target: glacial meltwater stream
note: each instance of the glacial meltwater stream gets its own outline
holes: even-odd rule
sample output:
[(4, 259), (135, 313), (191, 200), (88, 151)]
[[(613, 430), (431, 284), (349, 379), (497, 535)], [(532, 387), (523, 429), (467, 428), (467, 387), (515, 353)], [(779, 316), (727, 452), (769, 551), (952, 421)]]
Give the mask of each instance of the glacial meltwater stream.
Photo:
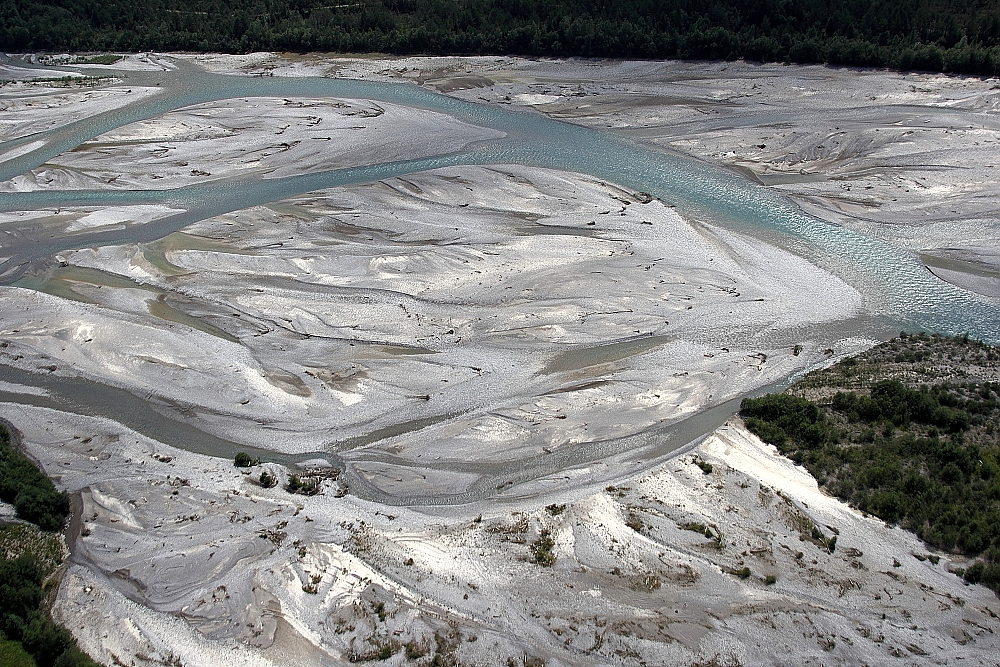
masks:
[(138, 85), (155, 81), (163, 86), (163, 92), (133, 105), (80, 120), (58, 129), (0, 144), (0, 154), (29, 142), (43, 140), (46, 145), (0, 164), (0, 181), (9, 179), (112, 129), (191, 105), (240, 97), (281, 97), (369, 99), (442, 112), (466, 122), (504, 132), (506, 139), (486, 142), (458, 153), (288, 177), (208, 184), (161, 191), (100, 192), (96, 191), (48, 191), (3, 194), (0, 198), (0, 212), (58, 206), (160, 203), (181, 205), (189, 212), (125, 231), (74, 235), (72, 239), (34, 239), (5, 246), (0, 272), (8, 283), (20, 274), (17, 267), (67, 248), (152, 241), (197, 220), (315, 190), (388, 178), (440, 167), (467, 164), (524, 164), (584, 173), (651, 194), (687, 213), (747, 231), (777, 232), (808, 243), (810, 255), (865, 293), (869, 313), (893, 317), (901, 328), (931, 330), (949, 334), (964, 333), (985, 341), (1000, 342), (1000, 308), (936, 278), (927, 271), (913, 253), (807, 215), (774, 192), (735, 175), (684, 157), (657, 151), (615, 135), (554, 120), (533, 112), (471, 103), (411, 85), (324, 78), (241, 77), (209, 74), (186, 64), (174, 72), (129, 73), (131, 83)]
[[(455, 153), (280, 178), (252, 177), (171, 189), (139, 191), (48, 190), (0, 194), (0, 211), (23, 211), (65, 206), (164, 204), (186, 212), (120, 230), (85, 232), (53, 237), (42, 234), (5, 235), (0, 253), (0, 284), (14, 284), (27, 270), (47, 266), (56, 252), (74, 248), (151, 242), (206, 218), (316, 190), (379, 180), (441, 167), (461, 165), (516, 164), (579, 172), (650, 194), (689, 216), (743, 232), (785, 240), (811, 260), (839, 276), (864, 294), (866, 311), (879, 330), (862, 333), (881, 334), (900, 329), (961, 333), (989, 342), (1000, 342), (1000, 309), (995, 303), (941, 281), (926, 270), (916, 255), (889, 243), (811, 217), (773, 191), (731, 173), (615, 135), (550, 119), (535, 112), (471, 103), (411, 85), (328, 78), (246, 77), (210, 74), (182, 61), (170, 72), (127, 72), (129, 85), (160, 85), (162, 91), (125, 107), (84, 118), (52, 130), (0, 143), (0, 155), (39, 140), (45, 144), (0, 163), (0, 181), (12, 179), (79, 145), (113, 129), (189, 106), (218, 100), (249, 97), (367, 99), (444, 113), (464, 122), (502, 132), (505, 138), (480, 142)], [(165, 428), (161, 417), (139, 399), (122, 401), (118, 390), (90, 383), (49, 377), (42, 384), (51, 396), (92, 394), (80, 410), (105, 415), (150, 435), (184, 448), (231, 456), (227, 442), (207, 435), (202, 445), (191, 445), (191, 434)], [(737, 406), (728, 405), (656, 433), (660, 441), (673, 429), (673, 447), (680, 446), (722, 422)], [(476, 487), (449, 502), (462, 502), (489, 492), (486, 486), (523, 475), (500, 466)], [(630, 440), (596, 444), (572, 454), (575, 461), (629, 450)], [(0, 380), (31, 385), (30, 374), (0, 366)], [(531, 475), (539, 475), (572, 463), (553, 456)], [(22, 395), (0, 392), (0, 400), (30, 402)], [(390, 503), (388, 496), (372, 492), (371, 496)]]

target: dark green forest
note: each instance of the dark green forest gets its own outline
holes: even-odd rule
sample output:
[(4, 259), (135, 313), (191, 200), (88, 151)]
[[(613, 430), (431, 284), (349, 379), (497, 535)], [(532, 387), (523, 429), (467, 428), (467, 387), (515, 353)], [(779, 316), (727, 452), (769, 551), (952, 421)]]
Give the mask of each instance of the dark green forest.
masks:
[(740, 413), (749, 429), (808, 470), (831, 493), (863, 511), (910, 530), (932, 546), (945, 551), (979, 557), (976, 563), (962, 572), (965, 579), (1000, 591), (1000, 383), (981, 379), (998, 375), (1000, 353), (994, 348), (960, 338), (904, 336), (807, 378), (787, 392), (743, 400)]
[(0, 48), (10, 51), (258, 51), (459, 54), (503, 54), (536, 56), (624, 57), (666, 59), (740, 59), (988, 74), (1000, 72), (1000, 3), (995, 0), (625, 0), (363, 0), (332, 3), (322, 0), (249, 0), (237, 3), (209, 0), (0, 0)]

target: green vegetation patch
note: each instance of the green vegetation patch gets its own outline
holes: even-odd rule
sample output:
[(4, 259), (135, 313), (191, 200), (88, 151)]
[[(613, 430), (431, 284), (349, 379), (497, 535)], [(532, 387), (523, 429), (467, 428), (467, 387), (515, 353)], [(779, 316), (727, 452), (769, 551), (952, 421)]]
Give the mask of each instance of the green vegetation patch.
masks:
[(0, 525), (0, 664), (4, 667), (98, 667), (96, 663), (79, 650), (71, 634), (63, 627), (53, 622), (44, 605), (47, 593), (55, 582), (50, 578), (64, 558), (65, 551), (58, 535), (52, 532), (62, 527), (69, 512), (67, 495), (56, 491), (51, 481), (28, 459), (16, 449), (13, 436), (4, 424), (0, 424), (0, 498), (15, 505), (19, 516), (38, 525), (29, 525), (17, 523)]
[(262, 471), (259, 477), (259, 483), (261, 487), (266, 488), (272, 488), (277, 485), (278, 481), (276, 476), (266, 471)]
[(36, 524), (44, 530), (53, 531), (61, 529), (69, 513), (69, 504), (67, 495), (57, 491), (51, 481), (25, 456), (15, 448), (11, 434), (4, 425), (0, 423), (0, 500), (13, 504), (19, 517)]
[(320, 479), (313, 477), (300, 477), (297, 475), (291, 474), (285, 487), (286, 491), (290, 493), (310, 496), (319, 494), (321, 486)]
[[(79, 50), (102, 51), (266, 51), (367, 53), (482, 54), (749, 60), (810, 63), (991, 74), (1000, 72), (1000, 5), (984, 0), (856, 0), (850, 3), (791, 0), (764, 3), (739, 0), (674, 0), (670, 2), (569, 0), (475, 0), (372, 0), (332, 3), (327, 0), (248, 0), (238, 3), (215, 0), (176, 3), (153, 0), (20, 0), (0, 3), (0, 48), (10, 52)], [(110, 57), (95, 56), (93, 62), (106, 62)]]
[(100, 54), (102, 55), (86, 56), (80, 56), (74, 59), (73, 64), (98, 65), (112, 65), (122, 60), (123, 56), (112, 54)]
[(552, 516), (557, 516), (563, 513), (566, 508), (566, 504), (551, 504), (545, 507), (546, 512)]
[(0, 665), (7, 667), (35, 667), (36, 664), (30, 655), (24, 649), (19, 642), (7, 640), (0, 640)]
[(15, 83), (46, 84), (52, 87), (68, 88), (73, 87), (95, 87), (113, 81), (113, 77), (74, 75), (66, 75), (59, 77), (35, 77), (18, 80), (4, 80), (0, 81), (0, 85)]
[(45, 599), (47, 570), (46, 564), (29, 551), (16, 557), (0, 560), (0, 609), (4, 610), (0, 618), (0, 665), (36, 665), (40, 667), (98, 667), (96, 663), (80, 651), (68, 630), (53, 622), (43, 604)]
[(713, 538), (714, 536), (710, 527), (698, 522), (685, 522), (679, 524), (679, 528), (686, 530), (702, 534), (708, 538)]
[(546, 529), (541, 531), (540, 535), (530, 546), (534, 562), (544, 567), (552, 566), (556, 561), (556, 557), (553, 551), (555, 546), (555, 542), (549, 530)]
[(236, 467), (248, 467), (260, 465), (260, 459), (251, 457), (248, 453), (240, 451), (234, 456), (234, 463)]
[(55, 56), (43, 55), (38, 58), (38, 62), (43, 65), (50, 66), (79, 65), (112, 65), (124, 59), (123, 56), (114, 54), (98, 54), (96, 55), (67, 55)]
[(46, 577), (51, 574), (64, 559), (66, 554), (62, 541), (57, 533), (41, 531), (34, 525), (18, 523), (0, 525), (0, 559), (11, 560), (25, 553), (33, 554)]
[(805, 468), (832, 494), (863, 511), (908, 529), (937, 549), (982, 558), (964, 574), (966, 579), (1000, 590), (1000, 386), (1000, 352), (995, 348), (961, 338), (904, 334), (861, 355), (809, 375), (786, 392), (743, 401), (740, 414), (751, 431)]

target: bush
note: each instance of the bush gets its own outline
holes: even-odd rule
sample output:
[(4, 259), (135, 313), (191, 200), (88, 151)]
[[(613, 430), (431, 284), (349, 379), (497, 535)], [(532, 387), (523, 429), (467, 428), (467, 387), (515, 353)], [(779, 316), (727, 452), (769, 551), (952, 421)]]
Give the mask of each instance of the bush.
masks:
[(784, 451), (788, 438), (786, 433), (782, 428), (771, 422), (753, 417), (749, 417), (745, 419), (745, 423), (748, 429), (762, 440), (777, 447), (780, 451)]
[(963, 575), (964, 579), (970, 583), (977, 583), (985, 585), (995, 590), (1000, 590), (1000, 562), (994, 562), (988, 556), (986, 560), (977, 562), (964, 571)]
[[(43, 581), (58, 563), (58, 559), (43, 561), (35, 552), (39, 550), (39, 543), (33, 540), (30, 547), (20, 546), (24, 553), (0, 560), (0, 666), (13, 667), (99, 667), (77, 648), (71, 634), (63, 627), (53, 622), (42, 606), (44, 598)], [(15, 448), (10, 432), (0, 423), (0, 498), (13, 504), (19, 517), (37, 524), (42, 530), (53, 531), (62, 527), (69, 512), (68, 496), (57, 491), (51, 481), (28, 459)], [(10, 545), (2, 551), (10, 553)], [(48, 558), (47, 550), (41, 549)]]
[(262, 471), (259, 478), (259, 483), (261, 487), (266, 488), (272, 488), (277, 485), (278, 481), (276, 476), (267, 472), (268, 471)]
[(35, 663), (30, 654), (27, 653), (19, 642), (7, 640), (0, 640), (0, 665), (7, 667), (35, 667)]
[(90, 657), (74, 645), (70, 647), (59, 656), (53, 664), (53, 667), (100, 667)]
[(411, 641), (404, 646), (405, 654), (406, 659), (410, 661), (416, 660), (424, 656), (428, 653), (428, 649)]
[(762, 439), (775, 445), (783, 452), (787, 447), (786, 442), (790, 440), (796, 445), (809, 448), (817, 448), (827, 437), (827, 429), (825, 417), (816, 404), (796, 396), (785, 394), (769, 394), (757, 399), (747, 398), (742, 401), (740, 413), (747, 421), (747, 427)]
[(30, 620), (23, 632), (21, 642), (25, 649), (32, 655), (39, 667), (44, 667), (53, 664), (73, 643), (72, 636), (64, 627), (57, 625), (46, 617), (39, 614)]
[(235, 455), (234, 462), (236, 467), (248, 467), (255, 466), (260, 464), (260, 459), (254, 459), (244, 452), (239, 452)]
[(530, 547), (533, 555), (534, 562), (544, 567), (548, 567), (552, 565), (556, 562), (556, 557), (552, 552), (555, 545), (554, 541), (549, 530), (546, 529), (541, 531), (539, 538), (534, 541)]
[(290, 493), (304, 495), (316, 495), (320, 489), (320, 483), (318, 479), (312, 478), (301, 478), (297, 475), (291, 474), (284, 490)]

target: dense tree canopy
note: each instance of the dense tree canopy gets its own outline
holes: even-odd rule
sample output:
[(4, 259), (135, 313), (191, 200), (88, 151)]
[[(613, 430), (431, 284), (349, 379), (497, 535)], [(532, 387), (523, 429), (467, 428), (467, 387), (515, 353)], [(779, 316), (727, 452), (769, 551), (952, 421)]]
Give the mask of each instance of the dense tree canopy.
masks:
[(702, 59), (739, 59), (870, 66), (991, 74), (1000, 71), (1000, 3), (993, 0), (681, 0), (363, 0), (330, 3), (325, 0), (250, 0), (238, 3), (213, 0), (0, 0), (0, 47), (8, 51), (41, 50), (179, 50), (245, 52), (260, 50), (458, 54), (491, 54)]

